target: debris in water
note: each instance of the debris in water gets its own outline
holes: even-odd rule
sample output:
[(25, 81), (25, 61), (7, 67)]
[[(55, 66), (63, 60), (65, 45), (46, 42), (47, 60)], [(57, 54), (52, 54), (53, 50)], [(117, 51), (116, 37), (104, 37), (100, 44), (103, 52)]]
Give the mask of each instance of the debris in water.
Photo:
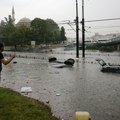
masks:
[(49, 100), (46, 100), (46, 103), (49, 104)]
[(21, 93), (31, 93), (32, 92), (32, 88), (30, 87), (22, 87), (21, 89)]
[(61, 96), (58, 92), (56, 95), (57, 96)]
[(14, 61), (13, 64), (17, 64), (17, 61)]

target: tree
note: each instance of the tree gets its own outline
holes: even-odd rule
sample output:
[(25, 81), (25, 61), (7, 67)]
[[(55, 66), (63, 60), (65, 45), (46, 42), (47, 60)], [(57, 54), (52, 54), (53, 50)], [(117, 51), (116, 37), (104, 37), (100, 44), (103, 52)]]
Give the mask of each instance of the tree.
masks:
[(64, 27), (62, 25), (61, 30), (61, 41), (65, 42), (64, 41), (66, 40), (65, 31)]
[(36, 39), (39, 44), (42, 43), (48, 44), (49, 43), (59, 43), (60, 41), (60, 31), (58, 26), (52, 19), (48, 19), (44, 20), (39, 18), (35, 18), (31, 23), (31, 27), (33, 31), (34, 35)]
[(59, 26), (56, 24), (58, 23), (56, 23), (51, 19), (46, 19), (47, 25), (47, 34), (48, 32), (47, 37), (47, 43), (59, 43), (60, 37), (60, 33)]
[(13, 25), (13, 21), (11, 15), (9, 15), (7, 19), (5, 16), (6, 24), (9, 25)]
[(52, 31), (59, 30), (59, 26), (51, 19), (46, 19), (47, 29), (48, 31)]
[(30, 34), (30, 28), (29, 28), (25, 26), (19, 26), (21, 27), (16, 27), (16, 28), (12, 35), (11, 36), (11, 44), (15, 46), (15, 49), (17, 49), (17, 45), (21, 45), (21, 48), (24, 44), (25, 45), (29, 44), (30, 40), (29, 42), (30, 39), (28, 39), (28, 34)]
[(2, 20), (0, 24), (0, 41), (4, 42), (6, 45), (10, 45), (15, 46), (15, 48), (16, 50), (18, 45), (24, 46), (29, 45), (30, 45), (30, 41), (36, 41), (37, 44), (47, 44), (60, 43), (66, 39), (65, 34), (65, 29), (62, 27), (60, 31), (59, 27), (56, 22), (55, 22), (51, 19), (46, 19), (46, 20), (38, 18), (36, 18), (31, 22), (31, 26), (30, 27), (22, 26), (14, 26), (13, 21), (11, 15), (9, 15), (7, 19), (5, 16), (5, 20)]
[(5, 16), (5, 21), (2, 20), (1, 23), (0, 29), (0, 33), (1, 41), (5, 43), (7, 45), (11, 44), (10, 43), (10, 39), (12, 32), (16, 31), (15, 30), (15, 27), (12, 23), (12, 19), (10, 15), (9, 15), (7, 19)]
[(36, 40), (38, 43), (38, 44), (41, 43), (45, 43), (45, 37), (47, 32), (46, 21), (42, 19), (38, 18), (35, 18), (31, 23), (31, 27)]
[(13, 46), (14, 44), (15, 48), (16, 50), (18, 45), (24, 46), (22, 45), (30, 44), (30, 41), (33, 39), (31, 29), (25, 26), (21, 26), (17, 27), (14, 26), (13, 23), (11, 16), (9, 15), (7, 19), (5, 16), (5, 21), (1, 21), (0, 28), (0, 37), (1, 41), (5, 43), (7, 45), (11, 45)]

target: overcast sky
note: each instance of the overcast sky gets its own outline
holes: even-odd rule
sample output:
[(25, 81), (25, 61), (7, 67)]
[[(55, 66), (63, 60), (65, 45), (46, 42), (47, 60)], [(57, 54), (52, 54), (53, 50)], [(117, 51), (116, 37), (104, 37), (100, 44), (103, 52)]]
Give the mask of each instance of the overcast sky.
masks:
[[(11, 15), (12, 6), (14, 6), (16, 23), (22, 18), (25, 17), (29, 18), (32, 20), (36, 17), (38, 17), (42, 19), (50, 18), (54, 20), (54, 21), (58, 23), (62, 22), (66, 20), (70, 20), (72, 23), (76, 17), (76, 0), (0, 0), (0, 20), (4, 20), (4, 17), (8, 17), (8, 15)], [(109, 19), (116, 18), (120, 18), (120, 0), (84, 0), (84, 16), (86, 21), (91, 20)], [(115, 33), (119, 33), (120, 31), (120, 20), (111, 20), (113, 21), (95, 22), (89, 22), (85, 23), (87, 33), (86, 34), (92, 35), (97, 32), (102, 33), (100, 34)], [(71, 37), (75, 37), (75, 33), (68, 24), (63, 24), (63, 25), (66, 29), (66, 35)], [(83, 20), (82, 19), (82, 0), (78, 0), (79, 16), (79, 21)], [(81, 29), (81, 25), (78, 26), (80, 26), (80, 30)], [(74, 28), (75, 28), (75, 26), (71, 26)], [(81, 35), (81, 31), (80, 32), (80, 37)]]

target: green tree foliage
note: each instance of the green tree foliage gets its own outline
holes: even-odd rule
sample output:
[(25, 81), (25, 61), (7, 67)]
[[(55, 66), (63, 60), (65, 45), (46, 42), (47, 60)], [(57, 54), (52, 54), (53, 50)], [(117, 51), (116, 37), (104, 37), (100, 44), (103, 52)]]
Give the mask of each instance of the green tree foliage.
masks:
[(31, 23), (31, 27), (33, 31), (34, 35), (35, 38), (39, 45), (41, 43), (47, 44), (54, 43), (60, 43), (60, 31), (58, 26), (52, 19), (48, 19), (44, 20), (39, 18), (35, 18)]
[(32, 36), (31, 29), (30, 28), (23, 26), (19, 26), (21, 27), (16, 27), (15, 30), (11, 36), (11, 45), (14, 45), (16, 50), (17, 45), (20, 45), (21, 47), (26, 45), (30, 45), (30, 41), (32, 40)]
[(86, 45), (86, 49), (91, 50), (97, 50), (99, 48), (94, 44), (89, 44), (91, 45)]
[(98, 49), (101, 51), (106, 52), (112, 52), (116, 50), (114, 46), (102, 46)]
[(10, 44), (10, 40), (12, 39), (10, 39), (11, 37), (11, 36), (15, 30), (15, 28), (13, 24), (12, 23), (12, 19), (10, 15), (9, 15), (7, 19), (5, 16), (5, 21), (1, 21), (0, 28), (0, 41), (2, 41), (6, 44), (9, 45)]
[(9, 25), (13, 25), (13, 21), (11, 15), (9, 15), (7, 19), (5, 16), (6, 24)]
[(38, 44), (43, 43), (44, 43), (46, 34), (47, 32), (46, 25), (46, 21), (42, 19), (38, 18), (35, 18), (31, 23), (31, 27), (33, 31), (34, 35), (35, 38)]
[(63, 43), (66, 39), (65, 33), (65, 29), (62, 25), (61, 30), (61, 41), (63, 41)]
[(2, 20), (0, 26), (0, 41), (4, 42), (6, 46), (7, 45), (11, 45), (16, 47), (15, 48), (16, 50), (18, 45), (24, 46), (23, 45), (31, 44), (30, 43), (30, 42), (32, 38), (31, 29), (25, 26), (15, 27), (13, 24), (13, 22), (11, 16), (8, 16), (8, 18), (5, 18), (5, 21)]
[(46, 19), (47, 29), (48, 31), (52, 31), (59, 30), (59, 26), (51, 19)]
[(30, 45), (31, 40), (32, 41), (36, 41), (37, 44), (47, 44), (60, 43), (66, 40), (65, 34), (65, 30), (63, 26), (61, 29), (62, 30), (60, 30), (58, 25), (52, 19), (48, 19), (44, 20), (45, 19), (35, 18), (36, 19), (32, 20), (31, 25), (30, 27), (24, 26), (14, 26), (13, 21), (11, 16), (9, 15), (7, 19), (5, 16), (5, 20), (2, 20), (0, 24), (0, 41), (4, 42), (7, 45), (14, 45), (16, 50), (18, 45), (21, 46)]
[(47, 37), (46, 35), (47, 39), (47, 43), (59, 43), (60, 37), (60, 33), (58, 25), (51, 19), (47, 19), (46, 21), (47, 27)]

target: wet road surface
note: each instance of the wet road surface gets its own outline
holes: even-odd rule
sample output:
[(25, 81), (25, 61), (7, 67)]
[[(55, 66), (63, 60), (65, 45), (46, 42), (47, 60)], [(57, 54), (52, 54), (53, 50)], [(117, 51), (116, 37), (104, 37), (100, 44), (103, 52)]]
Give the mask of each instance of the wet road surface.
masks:
[(75, 111), (87, 111), (90, 113), (92, 120), (120, 120), (120, 74), (116, 73), (101, 73), (99, 64), (94, 60), (97, 58), (103, 58), (107, 62), (120, 64), (120, 57), (119, 53), (111, 53), (113, 54), (94, 52), (90, 52), (86, 53), (86, 58), (79, 58), (75, 63), (73, 67), (68, 67), (59, 69), (54, 67), (56, 65), (48, 62), (48, 56), (56, 56), (61, 62), (69, 58), (75, 58), (74, 52), (70, 53), (62, 53), (64, 54), (59, 53), (60, 50), (56, 51), (56, 53), (52, 54), (29, 53), (15, 53), (26, 56), (34, 56), (41, 57), (41, 59), (23, 58), (17, 58), (13, 61), (18, 61), (14, 65), (12, 61), (8, 66), (3, 66), (1, 86), (11, 88), (16, 91), (20, 92), (21, 88), (29, 85), (32, 89), (32, 93), (24, 94), (25, 95), (39, 100), (44, 102), (50, 106), (53, 112), (53, 114), (62, 119), (67, 120), (75, 120)]

